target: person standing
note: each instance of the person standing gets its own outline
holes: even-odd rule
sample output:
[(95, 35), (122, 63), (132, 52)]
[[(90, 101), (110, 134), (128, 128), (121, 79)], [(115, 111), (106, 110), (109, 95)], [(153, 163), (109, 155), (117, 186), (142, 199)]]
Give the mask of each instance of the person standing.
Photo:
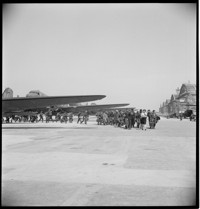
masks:
[[(48, 110), (45, 114), (46, 122), (47, 124), (49, 121), (49, 114)], [(31, 121), (31, 117), (30, 115), (30, 119)]]
[(180, 121), (182, 121), (183, 117), (182, 111), (180, 114)]
[(153, 110), (153, 114), (155, 118), (154, 129), (157, 123), (159, 119), (160, 121), (160, 117), (155, 113), (155, 110)]
[(106, 125), (107, 125), (108, 120), (108, 116), (106, 112), (103, 112), (103, 124)]
[(128, 112), (127, 116), (128, 118), (128, 129), (131, 129), (132, 127), (132, 117), (131, 112)]
[(72, 123), (73, 121), (73, 113), (71, 112), (68, 114), (69, 118), (69, 122)]
[(128, 112), (126, 112), (123, 114), (124, 126), (125, 124), (125, 129), (129, 129), (130, 116)]
[(151, 129), (155, 128), (156, 118), (156, 116), (154, 112), (153, 112), (149, 114), (149, 123), (150, 129)]
[(119, 116), (117, 109), (114, 113), (114, 123), (113, 123), (115, 127), (117, 126), (118, 122), (118, 114)]
[(131, 129), (133, 127), (134, 128), (136, 118), (136, 114), (134, 110), (132, 108), (131, 115)]
[(146, 131), (146, 124), (147, 114), (145, 109), (144, 108), (141, 114), (141, 129)]
[(102, 113), (98, 112), (96, 114), (97, 119), (96, 120), (98, 125), (102, 124), (101, 123), (101, 114)]
[(52, 121), (52, 110), (50, 108), (48, 112), (49, 120), (50, 121)]
[(149, 109), (147, 112), (147, 115), (149, 123), (149, 127), (150, 127), (150, 123), (151, 111)]
[(137, 128), (140, 128), (141, 120), (141, 116), (142, 110), (141, 108), (139, 112), (138, 110), (136, 116), (137, 124)]

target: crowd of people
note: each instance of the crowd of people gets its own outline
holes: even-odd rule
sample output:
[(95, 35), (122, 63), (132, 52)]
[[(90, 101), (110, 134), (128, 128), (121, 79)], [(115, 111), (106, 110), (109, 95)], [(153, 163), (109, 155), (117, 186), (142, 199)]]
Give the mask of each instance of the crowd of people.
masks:
[[(145, 109), (137, 111), (133, 109), (129, 109), (125, 110), (110, 110), (98, 112), (96, 114), (97, 120), (97, 124), (100, 125), (113, 125), (119, 127), (123, 127), (126, 129), (130, 129), (136, 127), (146, 131), (148, 122), (150, 129), (154, 129), (156, 125), (156, 124), (160, 118), (157, 114), (156, 116), (155, 110), (151, 111), (150, 110), (146, 111)], [(52, 113), (54, 112), (50, 110), (45, 113), (42, 112), (38, 113), (32, 113), (28, 114), (28, 113), (20, 115), (14, 115), (3, 117), (2, 118), (2, 123), (25, 122), (36, 123), (41, 121), (47, 123), (51, 122), (72, 123), (74, 119), (74, 115), (72, 112), (68, 113), (64, 112), (64, 113), (60, 112)], [(78, 116), (77, 123), (83, 124), (81, 123), (87, 124), (87, 123), (89, 119), (89, 115), (88, 111), (83, 111), (85, 112), (80, 112), (76, 115)]]
[(100, 125), (113, 125), (117, 127), (123, 127), (126, 129), (130, 129), (135, 127), (139, 129), (146, 130), (147, 128), (147, 122), (149, 125), (150, 129), (155, 129), (155, 127), (157, 123), (160, 118), (155, 112), (155, 110), (151, 111), (150, 110), (146, 111), (145, 109), (136, 110), (132, 109), (131, 110), (127, 109), (129, 110), (114, 110), (98, 112), (96, 115), (97, 119), (97, 124)]

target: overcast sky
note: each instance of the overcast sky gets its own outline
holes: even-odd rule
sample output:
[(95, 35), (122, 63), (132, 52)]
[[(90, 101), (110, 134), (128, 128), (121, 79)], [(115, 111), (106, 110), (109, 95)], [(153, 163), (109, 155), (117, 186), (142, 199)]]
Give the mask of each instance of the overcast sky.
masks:
[(7, 87), (13, 88), (14, 96), (24, 96), (31, 90), (39, 90), (50, 96), (101, 94), (108, 96), (102, 100), (98, 100), (97, 104), (110, 103), (128, 103), (137, 108), (145, 108), (158, 110), (160, 104), (174, 94), (176, 88), (187, 82), (196, 83), (196, 4), (161, 4), (157, 3), (147, 4), (133, 4), (12, 4), (6, 5), (3, 11), (3, 90)]

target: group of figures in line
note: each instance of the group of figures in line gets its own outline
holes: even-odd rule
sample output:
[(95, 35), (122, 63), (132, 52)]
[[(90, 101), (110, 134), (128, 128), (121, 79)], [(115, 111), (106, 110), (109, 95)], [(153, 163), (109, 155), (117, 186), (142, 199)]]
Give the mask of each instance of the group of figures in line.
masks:
[(150, 129), (155, 129), (156, 124), (160, 118), (155, 112), (155, 110), (151, 111), (150, 110), (146, 111), (145, 109), (137, 111), (133, 109), (129, 110), (124, 110), (126, 111), (120, 110), (113, 110), (109, 111), (99, 112), (96, 114), (97, 120), (97, 124), (100, 125), (113, 125), (119, 127), (123, 127), (126, 129), (130, 129), (135, 127), (135, 123), (136, 125), (136, 127), (142, 129), (142, 130), (146, 130), (147, 129), (146, 126), (148, 120)]
[(28, 122), (32, 123), (43, 122), (49, 123), (50, 121), (55, 122), (53, 121), (58, 122), (59, 120), (62, 124), (64, 122), (66, 123), (67, 121), (72, 122), (73, 120), (73, 114), (64, 114), (62, 115), (59, 113), (55, 115), (51, 115), (53, 114), (49, 111), (50, 112), (43, 113), (41, 112), (38, 114), (33, 113), (21, 115), (13, 115), (5, 117), (2, 118), (2, 122), (8, 123), (19, 122)]
[[(27, 113), (23, 115), (12, 115), (4, 117), (2, 117), (2, 123), (25, 122), (36, 123), (41, 121), (42, 122), (47, 122), (45, 123), (54, 122), (68, 123), (66, 122), (72, 123), (74, 119), (73, 120), (74, 115), (72, 112), (68, 113), (62, 113), (58, 112), (56, 113), (50, 110), (46, 112), (45, 113), (41, 112), (37, 114), (35, 113)], [(89, 115), (87, 111), (80, 113), (78, 113), (78, 119), (77, 123), (83, 123), (87, 124), (88, 118), (89, 120)]]

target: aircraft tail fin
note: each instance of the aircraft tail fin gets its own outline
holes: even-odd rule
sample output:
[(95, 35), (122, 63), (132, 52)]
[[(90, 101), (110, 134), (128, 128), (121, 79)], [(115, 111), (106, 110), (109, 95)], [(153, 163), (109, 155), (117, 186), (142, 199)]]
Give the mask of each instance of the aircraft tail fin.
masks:
[(3, 99), (8, 98), (13, 98), (13, 90), (10, 88), (6, 88), (3, 93), (2, 96)]

